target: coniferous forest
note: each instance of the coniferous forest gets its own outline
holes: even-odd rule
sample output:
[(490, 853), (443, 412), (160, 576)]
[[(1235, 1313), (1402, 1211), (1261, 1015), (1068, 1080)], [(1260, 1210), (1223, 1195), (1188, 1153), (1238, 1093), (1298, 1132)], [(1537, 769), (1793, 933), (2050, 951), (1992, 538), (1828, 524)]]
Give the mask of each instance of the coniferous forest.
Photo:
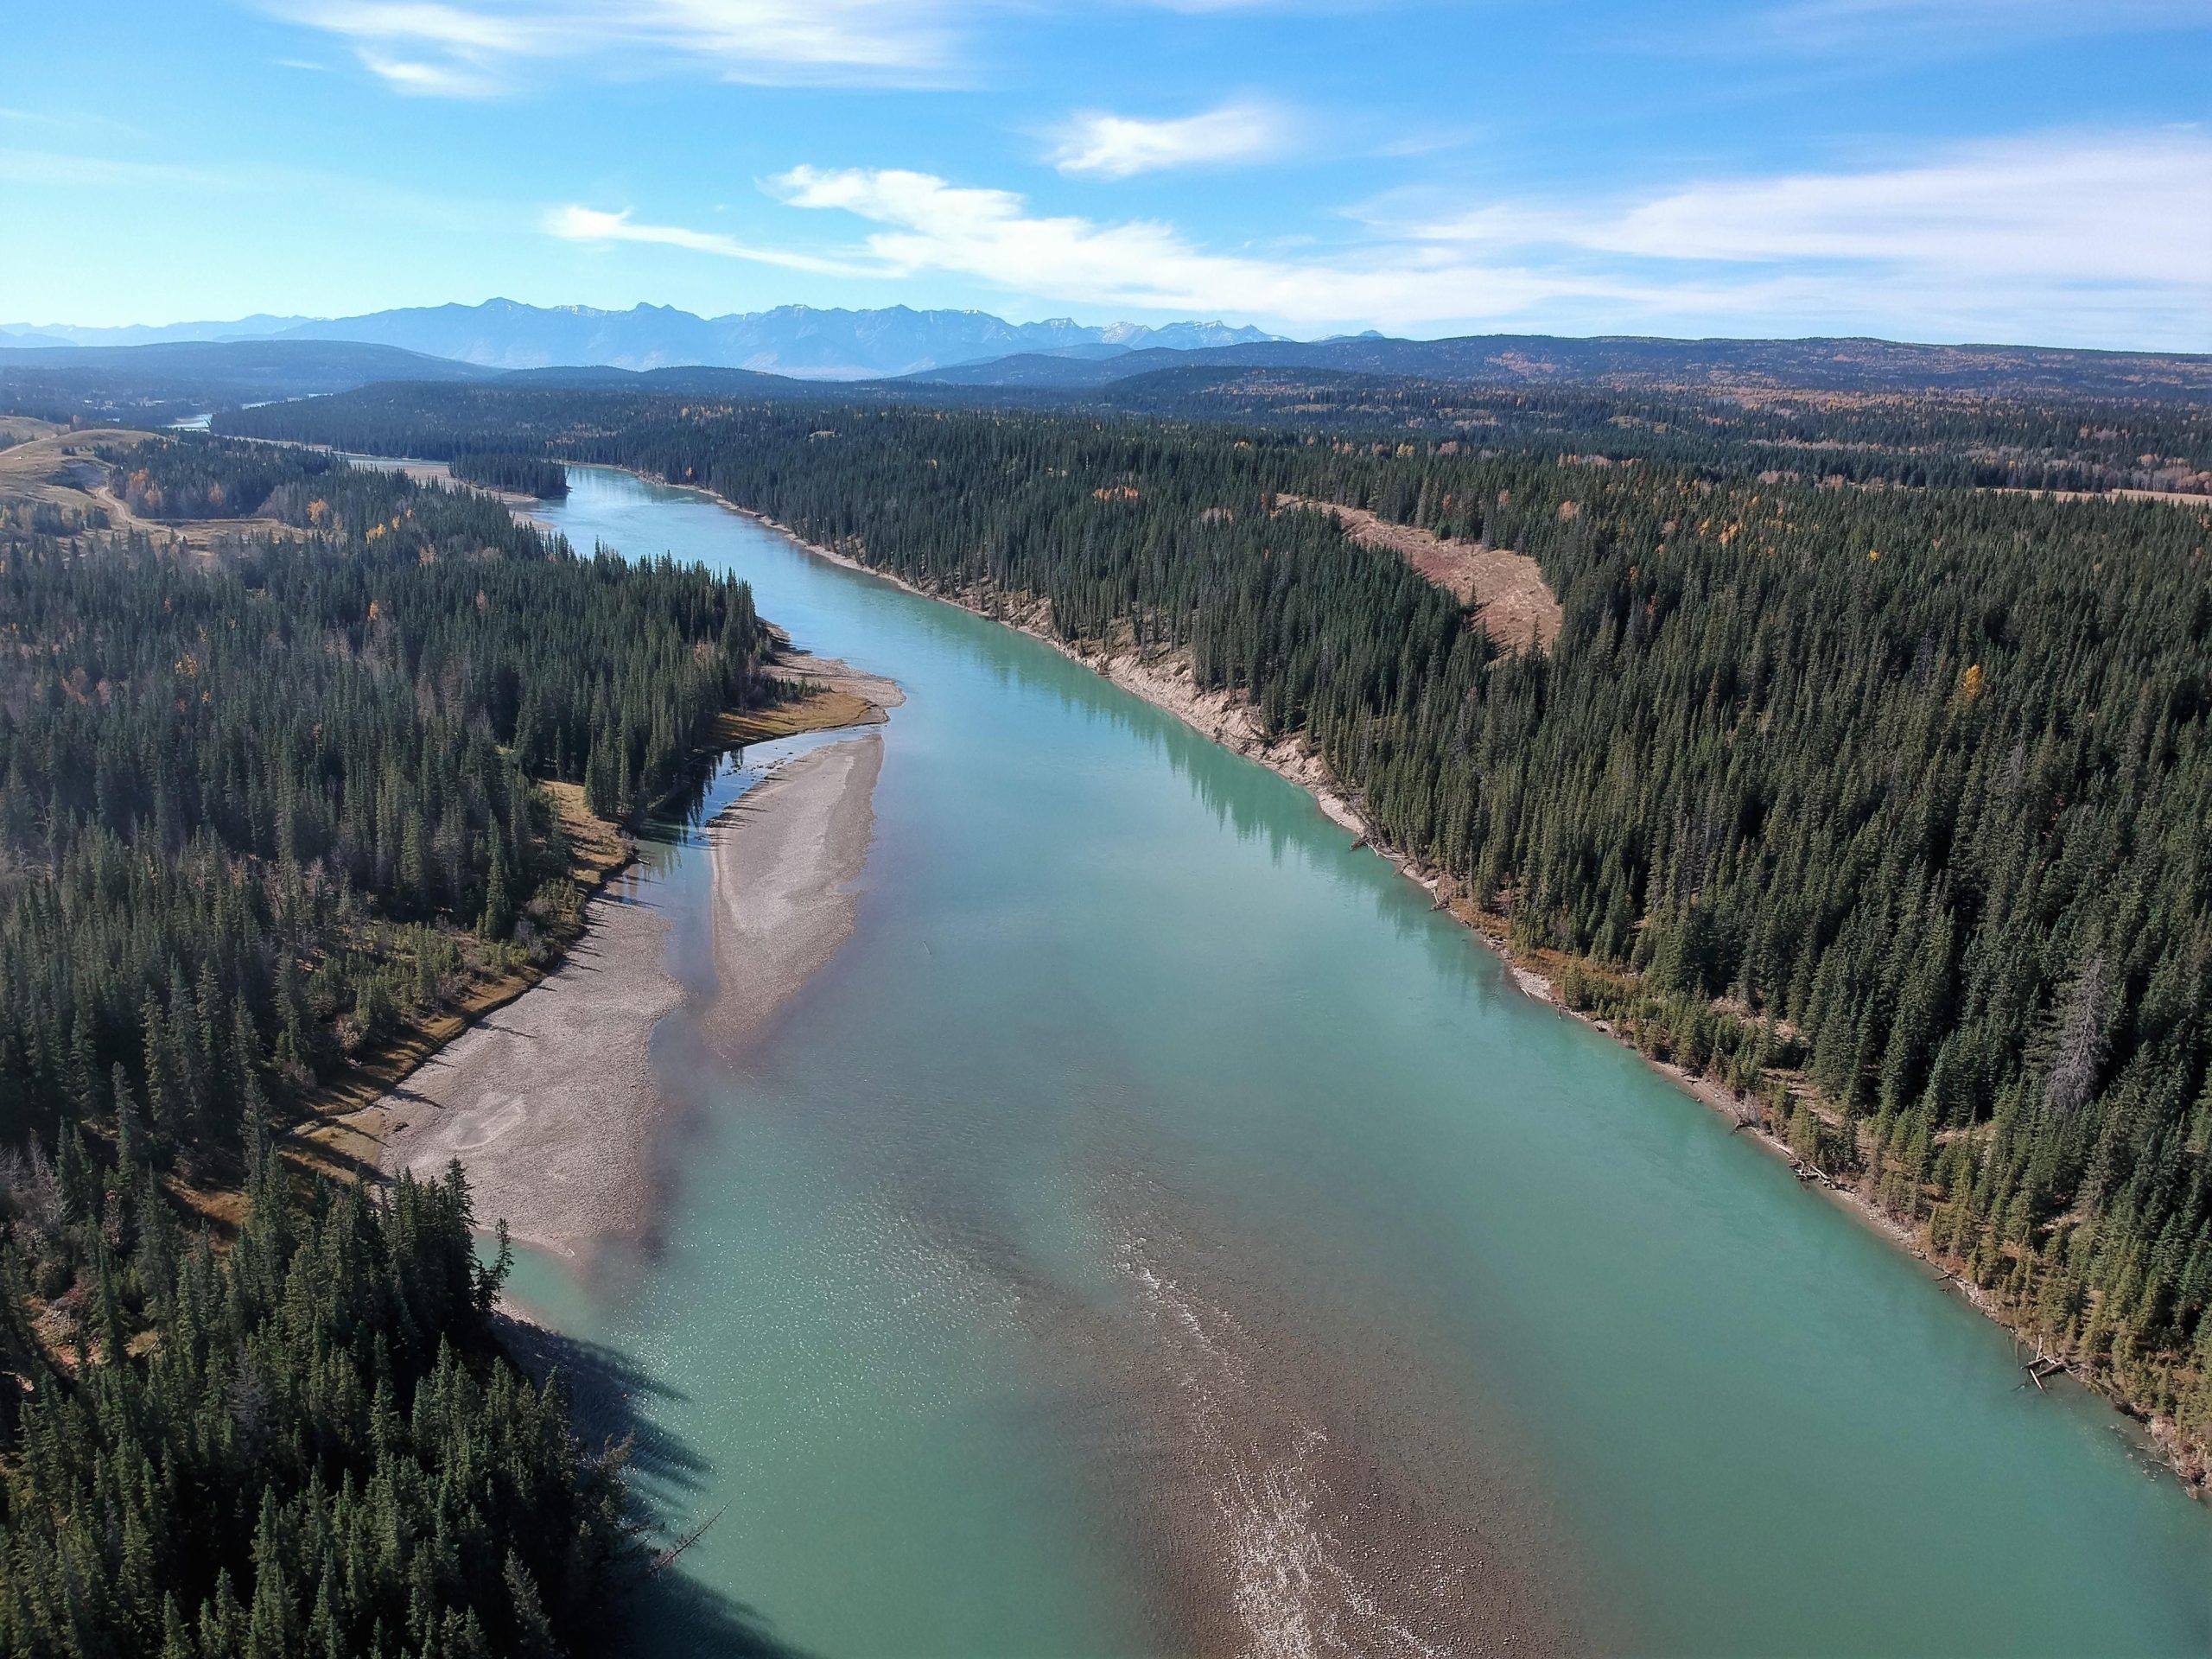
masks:
[[(2198, 500), (2057, 499), (2019, 486), (2102, 487), (2132, 464), (2186, 478), (2205, 465), (2196, 413), (1995, 404), (1841, 409), (1828, 431), (1810, 399), (1786, 412), (1615, 422), (1588, 393), (1513, 401), (1548, 412), (1541, 434), (1516, 442), (1511, 423), (1395, 392), (1386, 426), (1269, 404), (1262, 420), (1221, 424), (1194, 396), (1139, 422), (1101, 410), (886, 407), (880, 401), (707, 402), (585, 391), (392, 387), (226, 416), (231, 429), (421, 454), (469, 442), (696, 483), (919, 586), (973, 602), (1044, 600), (1064, 637), (1188, 655), (1199, 683), (1249, 697), (1273, 731), (1310, 738), (1389, 845), (1452, 877), (1557, 969), (1561, 992), (1653, 1055), (1723, 1084), (1813, 1171), (1877, 1205), (2041, 1344), (2136, 1409), (2174, 1424), (2185, 1462), (2212, 1444), (2212, 513)], [(1489, 636), (1451, 597), (1315, 512), (1278, 511), (1286, 493), (1371, 510), (1385, 519), (1531, 555), (1564, 610), (1549, 650)]]
[[(2047, 1351), (2171, 1429), (2185, 1465), (2212, 1440), (2212, 512), (2190, 498), (2067, 500), (2022, 489), (2193, 478), (2205, 461), (2192, 412), (1945, 405), (1920, 429), (1897, 408), (1735, 413), (1567, 394), (1477, 410), (1399, 389), (1296, 409), (1249, 387), (1233, 422), (1211, 391), (1147, 414), (793, 397), (748, 403), (581, 390), (389, 387), (221, 416), (238, 433), (441, 457), (505, 490), (552, 488), (569, 462), (609, 462), (713, 491), (930, 591), (1038, 619), (1076, 643), (1185, 658), (1198, 684), (1249, 700), (1273, 734), (1309, 741), (1394, 849), (1453, 879), (1582, 1007), (1646, 1052), (1722, 1086), (1802, 1164), (1888, 1214)], [(608, 1572), (631, 1553), (620, 1462), (575, 1446), (559, 1389), (530, 1383), (499, 1353), (466, 1182), (305, 1187), (271, 1145), (316, 1087), (468, 982), (543, 957), (580, 902), (554, 782), (620, 820), (679, 786), (721, 711), (764, 696), (769, 637), (743, 586), (690, 568), (575, 553), (489, 499), (298, 449), (184, 437), (103, 454), (130, 514), (200, 527), (195, 542), (25, 510), (0, 528), (0, 624), (10, 643), (0, 755), (0, 1204), (5, 1210), (0, 1454), (6, 1648), (33, 1654), (530, 1653), (588, 1649)], [(1554, 640), (1495, 637), (1450, 594), (1291, 496), (1533, 557), (1563, 613)], [(243, 1189), (236, 1234), (205, 1230), (195, 1195)]]
[(528, 495), (545, 500), (566, 496), (568, 487), (564, 470), (558, 462), (538, 456), (527, 456), (463, 449), (455, 453), (449, 464), (454, 477), (495, 490)]
[[(499, 1354), (490, 1322), (501, 1268), (478, 1265), (467, 1188), (457, 1165), (441, 1184), (404, 1178), (378, 1198), (357, 1185), (319, 1188), (302, 1214), (258, 1122), (250, 1126), (251, 1220), (223, 1255), (181, 1231), (127, 1103), (115, 1163), (98, 1168), (67, 1139), (57, 1166), (34, 1147), (16, 1159), (0, 1347), (29, 1394), (10, 1406), (0, 1485), (5, 1554), (0, 1650), (29, 1656), (161, 1655), (162, 1659), (288, 1659), (303, 1654), (480, 1656), (574, 1651), (603, 1633), (611, 1572), (634, 1551), (618, 1452), (587, 1454), (574, 1439), (558, 1380), (535, 1385)], [(61, 1364), (24, 1316), (34, 1287), (54, 1293), (72, 1328)]]
[[(619, 819), (671, 791), (709, 738), (716, 714), (759, 696), (767, 637), (743, 585), (670, 564), (581, 556), (515, 521), (499, 503), (297, 453), (205, 442), (175, 444), (143, 458), (125, 485), (167, 498), (259, 493), (280, 526), (242, 538), (211, 562), (179, 556), (140, 537), (13, 537), (0, 578), (10, 653), (0, 836), (9, 863), (0, 969), (13, 993), (0, 1016), (9, 1142), (112, 1112), (111, 1069), (124, 1065), (164, 1153), (236, 1147), (242, 1103), (257, 1091), (281, 1102), (379, 1038), (404, 1009), (447, 995), (463, 938), (503, 953), (527, 953), (550, 914), (574, 907), (565, 832), (538, 781), (575, 780), (599, 816)], [(269, 483), (272, 453), (296, 475)]]
[[(135, 514), (253, 519), (207, 544), (145, 533), (0, 529), (0, 1652), (43, 1656), (495, 1655), (583, 1650), (607, 1603), (607, 1572), (630, 1550), (620, 1459), (591, 1457), (573, 1442), (560, 1390), (526, 1381), (499, 1353), (490, 1318), (503, 1266), (479, 1267), (466, 1182), (304, 1188), (271, 1142), (315, 1088), (415, 1016), (452, 1006), (468, 979), (538, 961), (580, 906), (567, 832), (546, 784), (575, 783), (600, 817), (626, 819), (681, 785), (724, 710), (759, 698), (769, 638), (744, 584), (671, 563), (584, 556), (518, 523), (499, 502), (296, 451), (185, 438), (116, 458), (118, 493)], [(244, 1226), (232, 1236), (204, 1225), (207, 1194), (243, 1190)]]

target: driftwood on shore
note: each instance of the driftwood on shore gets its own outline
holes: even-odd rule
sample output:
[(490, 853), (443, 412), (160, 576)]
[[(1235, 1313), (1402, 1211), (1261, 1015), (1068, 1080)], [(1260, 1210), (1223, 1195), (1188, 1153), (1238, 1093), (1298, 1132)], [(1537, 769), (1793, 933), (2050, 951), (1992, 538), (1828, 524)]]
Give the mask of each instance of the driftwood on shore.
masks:
[(2071, 1373), (2073, 1369), (2064, 1358), (2045, 1353), (2038, 1342), (2034, 1357), (2022, 1366), (2026, 1379), (2016, 1386), (2016, 1389), (2025, 1388), (2031, 1382), (2039, 1392), (2048, 1392), (2044, 1383), (2047, 1378), (2063, 1372)]

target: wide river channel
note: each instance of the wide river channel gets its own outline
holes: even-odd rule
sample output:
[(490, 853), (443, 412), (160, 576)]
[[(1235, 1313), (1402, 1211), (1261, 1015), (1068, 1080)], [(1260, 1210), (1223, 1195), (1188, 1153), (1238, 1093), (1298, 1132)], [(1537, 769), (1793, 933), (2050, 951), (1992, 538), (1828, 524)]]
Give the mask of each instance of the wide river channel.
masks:
[[(751, 582), (760, 609), (804, 647), (896, 678), (908, 697), (888, 727), (855, 932), (749, 1049), (710, 1063), (671, 1014), (655, 1052), (698, 1105), (680, 1138), (657, 1249), (580, 1278), (531, 1255), (513, 1289), (632, 1379), (645, 1490), (679, 1523), (717, 1517), (651, 1599), (638, 1650), (918, 1656), (1547, 1651), (1889, 1655), (2183, 1653), (2212, 1649), (2212, 1518), (2143, 1458), (2118, 1415), (2073, 1389), (2024, 1390), (2011, 1341), (1917, 1265), (1616, 1044), (1521, 992), (1503, 966), (1298, 790), (1014, 632), (827, 563), (699, 496), (575, 467), (571, 495), (542, 514), (577, 546), (701, 562)], [(709, 849), (693, 819), (657, 835), (628, 891), (669, 914), (671, 965), (690, 984), (710, 974)], [(760, 751), (720, 770), (701, 810), (717, 810), (759, 776)]]

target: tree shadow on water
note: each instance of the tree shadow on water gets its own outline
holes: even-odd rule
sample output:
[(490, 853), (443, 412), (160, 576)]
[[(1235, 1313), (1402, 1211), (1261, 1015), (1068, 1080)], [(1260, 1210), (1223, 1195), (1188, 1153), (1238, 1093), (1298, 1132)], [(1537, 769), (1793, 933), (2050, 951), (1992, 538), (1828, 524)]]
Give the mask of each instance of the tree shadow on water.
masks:
[(501, 1313), (498, 1320), (499, 1342), (512, 1358), (540, 1383), (556, 1374), (569, 1397), (571, 1423), (578, 1440), (593, 1451), (630, 1439), (632, 1487), (648, 1484), (677, 1498), (702, 1491), (710, 1464), (658, 1422), (649, 1408), (656, 1402), (682, 1404), (684, 1396), (618, 1349), (563, 1333), (528, 1319)]
[(634, 1591), (631, 1621), (636, 1652), (659, 1659), (816, 1659), (817, 1656), (776, 1637), (766, 1619), (753, 1608), (701, 1583), (675, 1568), (646, 1578)]
[[(530, 1320), (503, 1313), (498, 1319), (499, 1341), (516, 1363), (539, 1382), (556, 1374), (569, 1395), (572, 1424), (578, 1439), (590, 1452), (630, 1441), (628, 1468), (632, 1505), (650, 1551), (666, 1553), (713, 1520), (697, 1510), (713, 1466), (701, 1453), (656, 1420), (655, 1404), (682, 1404), (684, 1395), (618, 1349), (559, 1332)], [(651, 1658), (812, 1659), (805, 1651), (776, 1637), (765, 1614), (685, 1573), (679, 1552), (677, 1559), (624, 1573), (619, 1587), (626, 1603), (617, 1616), (628, 1651)]]

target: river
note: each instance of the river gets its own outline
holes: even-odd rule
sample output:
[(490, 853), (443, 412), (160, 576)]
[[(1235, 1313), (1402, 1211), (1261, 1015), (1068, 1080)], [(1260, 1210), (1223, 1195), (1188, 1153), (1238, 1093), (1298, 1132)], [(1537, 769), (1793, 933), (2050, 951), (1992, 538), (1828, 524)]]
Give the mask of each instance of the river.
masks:
[[(699, 496), (574, 467), (570, 495), (540, 515), (572, 540), (732, 570), (803, 646), (897, 678), (908, 696), (888, 728), (856, 926), (835, 958), (741, 1056), (711, 1063), (671, 1015), (655, 1048), (704, 1103), (683, 1134), (657, 1249), (582, 1280), (525, 1255), (513, 1288), (636, 1379), (646, 1491), (677, 1518), (717, 1516), (651, 1605), (641, 1651), (935, 1656), (1602, 1650), (1695, 1654), (2174, 1654), (2212, 1648), (2212, 1533), (2204, 1510), (2146, 1462), (2115, 1414), (2075, 1390), (2024, 1391), (2009, 1339), (1911, 1262), (1616, 1044), (1520, 993), (1499, 963), (1295, 789), (1019, 634), (825, 562)], [(681, 976), (711, 973), (702, 838), (677, 824), (652, 844), (633, 886), (677, 918), (668, 948)], [(733, 765), (709, 788), (709, 811), (756, 775)]]

